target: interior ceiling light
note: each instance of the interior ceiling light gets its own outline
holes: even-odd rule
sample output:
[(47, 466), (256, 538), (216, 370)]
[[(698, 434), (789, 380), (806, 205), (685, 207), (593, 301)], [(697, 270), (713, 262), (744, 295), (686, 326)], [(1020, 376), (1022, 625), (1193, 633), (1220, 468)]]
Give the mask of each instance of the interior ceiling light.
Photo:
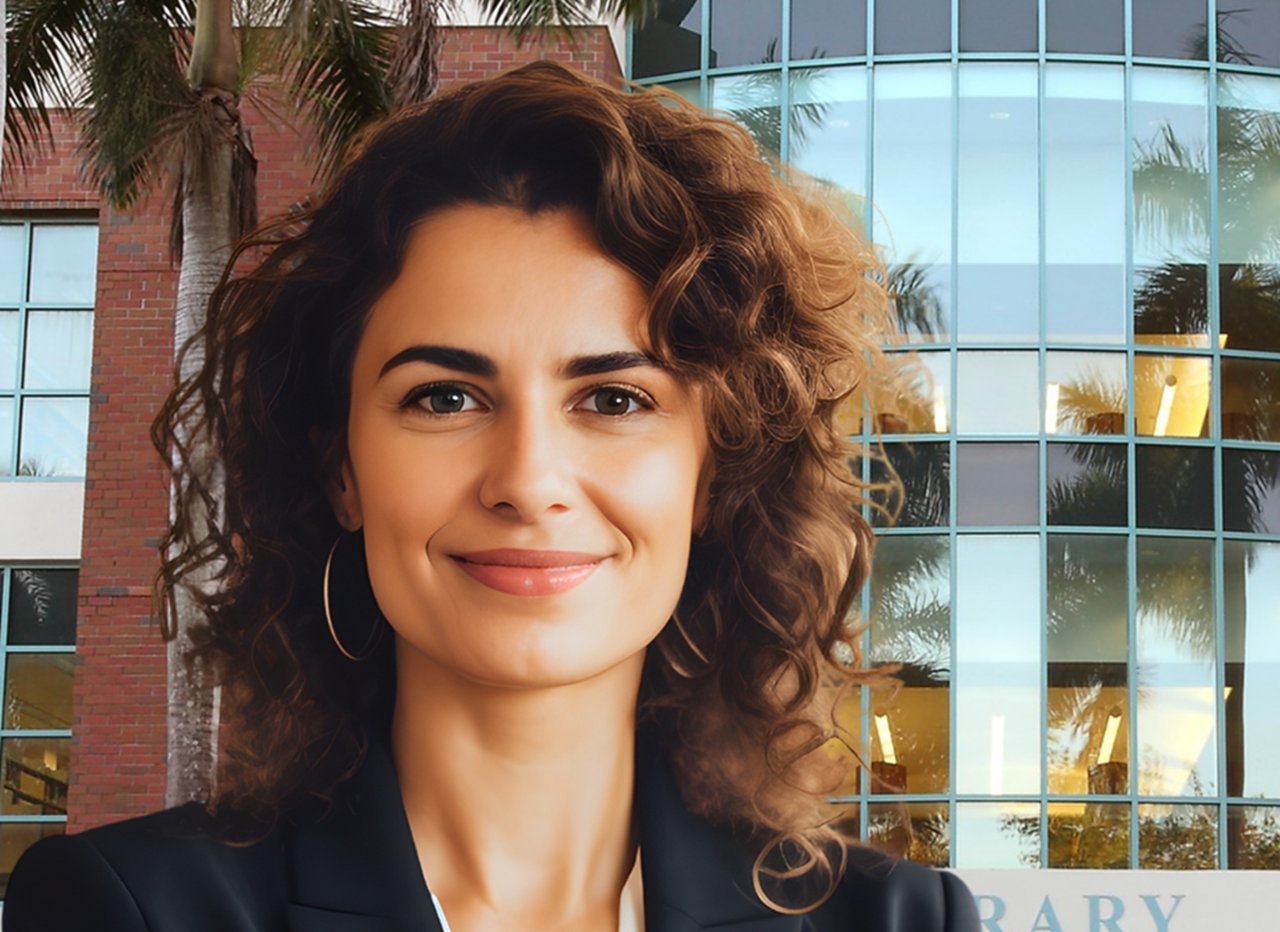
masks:
[(1058, 418), (1058, 413), (1061, 385), (1057, 383), (1049, 382), (1046, 387), (1045, 424), (1045, 433), (1050, 434), (1056, 433)]
[(1106, 764), (1111, 761), (1121, 720), (1121, 710), (1117, 708), (1112, 710), (1108, 717), (1100, 747), (1098, 758), (1098, 765)]
[(873, 716), (880, 744), (884, 762), (893, 765), (897, 764), (896, 752), (890, 728), (887, 714), (878, 713)]
[(1164, 437), (1167, 431), (1177, 385), (1177, 378), (1170, 374), (1165, 381), (1156, 418), (1153, 436)]

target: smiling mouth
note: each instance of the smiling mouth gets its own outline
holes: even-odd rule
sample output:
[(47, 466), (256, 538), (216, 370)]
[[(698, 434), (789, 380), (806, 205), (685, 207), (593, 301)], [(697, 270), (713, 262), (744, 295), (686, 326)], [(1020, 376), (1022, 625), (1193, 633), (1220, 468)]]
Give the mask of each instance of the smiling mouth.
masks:
[(541, 596), (557, 594), (573, 589), (592, 575), (606, 558), (597, 554), (563, 551), (523, 550), (506, 548), (450, 555), (465, 573), (488, 587), (507, 594), (525, 596)]

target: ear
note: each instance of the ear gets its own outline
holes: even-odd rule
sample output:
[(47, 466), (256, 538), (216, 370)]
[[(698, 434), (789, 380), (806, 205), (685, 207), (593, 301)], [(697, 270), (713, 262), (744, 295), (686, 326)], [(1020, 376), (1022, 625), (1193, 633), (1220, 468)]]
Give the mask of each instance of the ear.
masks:
[(354, 479), (349, 457), (344, 457), (339, 473), (326, 483), (325, 491), (338, 522), (346, 530), (352, 532), (361, 529), (363, 522), (362, 511), (359, 494)]

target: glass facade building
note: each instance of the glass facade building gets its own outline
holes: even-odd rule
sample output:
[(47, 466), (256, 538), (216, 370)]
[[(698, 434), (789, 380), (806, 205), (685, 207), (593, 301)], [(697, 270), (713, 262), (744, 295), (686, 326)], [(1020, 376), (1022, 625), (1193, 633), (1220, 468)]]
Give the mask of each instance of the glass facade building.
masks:
[(0, 486), (6, 495), (0, 527), (0, 680), (3, 696), (0, 725), (0, 898), (16, 859), (34, 840), (66, 830), (69, 785), (78, 569), (74, 561), (50, 558), (47, 539), (28, 540), (23, 532), (36, 522), (66, 525), (68, 518), (48, 512), (50, 505), (75, 512), (68, 519), (75, 529), (80, 525), (80, 494), (50, 502), (39, 494), (52, 483), (79, 487), (85, 475), (98, 241), (97, 223), (60, 218), (17, 219), (6, 216), (0, 226)]
[[(878, 434), (906, 492), (896, 523), (871, 514), (882, 535), (865, 605), (871, 661), (902, 664), (899, 691), (864, 692), (845, 712), (869, 753), (871, 774), (847, 786), (860, 837), (930, 863), (960, 867), (1280, 869), (1280, 259), (1280, 1), (1150, 0), (674, 0), (630, 39), (628, 75), (739, 118), (763, 146), (852, 204), (884, 256), (902, 327), (919, 361), (912, 382), (871, 388), (859, 430), (869, 443)], [(867, 479), (884, 478), (884, 466), (868, 462)]]

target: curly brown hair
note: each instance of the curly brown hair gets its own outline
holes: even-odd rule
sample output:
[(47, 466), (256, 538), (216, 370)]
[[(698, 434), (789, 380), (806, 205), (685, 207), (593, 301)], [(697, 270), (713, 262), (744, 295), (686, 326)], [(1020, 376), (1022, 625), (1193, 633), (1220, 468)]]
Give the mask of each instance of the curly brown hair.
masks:
[[(282, 813), (327, 800), (358, 765), (369, 734), (389, 722), (395, 679), (390, 638), (367, 663), (353, 664), (334, 647), (325, 619), (320, 586), (330, 546), (342, 531), (324, 492), (344, 454), (352, 362), (369, 309), (399, 273), (409, 236), (422, 218), (455, 204), (581, 211), (603, 250), (642, 281), (649, 294), (648, 329), (653, 354), (703, 398), (713, 466), (709, 525), (693, 542), (686, 583), (674, 615), (649, 651), (641, 689), (641, 716), (660, 737), (689, 807), (714, 821), (733, 823), (802, 851), (835, 882), (821, 803), (836, 783), (825, 746), (834, 735), (833, 694), (859, 678), (847, 616), (870, 568), (872, 533), (861, 513), (866, 489), (851, 469), (860, 453), (836, 426), (836, 409), (866, 383), (890, 315), (875, 251), (860, 238), (854, 217), (812, 188), (785, 181), (739, 125), (701, 112), (667, 91), (621, 92), (550, 62), (538, 62), (462, 87), (397, 115), (368, 135), (317, 205), (264, 227), (237, 248), (266, 255), (258, 267), (239, 278), (228, 272), (211, 300), (206, 325), (191, 343), (205, 354), (197, 373), (178, 383), (155, 423), (154, 440), (173, 468), (178, 494), (157, 587), (170, 597), (204, 567), (218, 566), (218, 593), (201, 597), (207, 619), (192, 657), (216, 666), (236, 726), (227, 732), (215, 810), (266, 831)], [(188, 463), (192, 436), (208, 437), (225, 475), (225, 502), (214, 520), (207, 518), (212, 489)]]

